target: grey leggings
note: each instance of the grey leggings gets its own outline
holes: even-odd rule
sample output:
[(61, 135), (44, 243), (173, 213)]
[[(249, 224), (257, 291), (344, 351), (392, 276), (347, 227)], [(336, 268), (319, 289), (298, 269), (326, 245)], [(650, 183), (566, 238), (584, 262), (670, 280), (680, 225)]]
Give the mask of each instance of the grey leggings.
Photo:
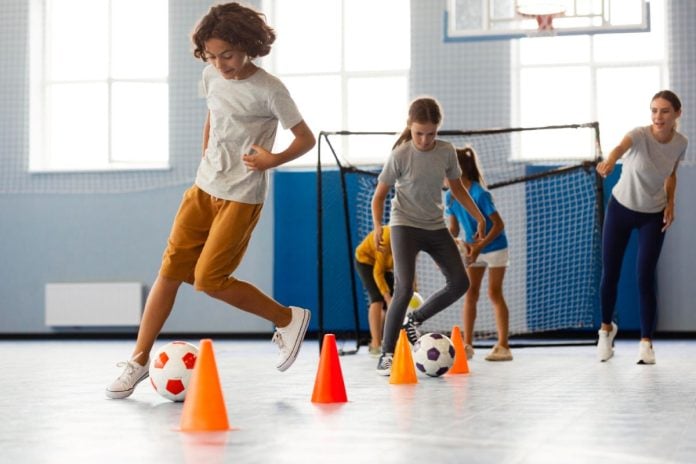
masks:
[(386, 315), (382, 351), (386, 353), (393, 353), (413, 290), (415, 275), (417, 254), (421, 251), (428, 253), (439, 267), (446, 280), (445, 286), (430, 296), (418, 310), (413, 312), (416, 322), (423, 322), (449, 306), (460, 298), (470, 286), (463, 263), (454, 240), (447, 229), (429, 230), (406, 226), (391, 226), (391, 243), (394, 260), (394, 295)]

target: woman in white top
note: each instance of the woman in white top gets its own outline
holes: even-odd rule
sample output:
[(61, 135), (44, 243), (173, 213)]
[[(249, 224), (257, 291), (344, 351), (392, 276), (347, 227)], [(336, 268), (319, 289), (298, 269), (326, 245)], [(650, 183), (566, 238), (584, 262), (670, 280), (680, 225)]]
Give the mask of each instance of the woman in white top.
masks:
[(606, 361), (613, 356), (613, 341), (618, 329), (613, 320), (619, 279), (625, 249), (633, 229), (638, 231), (637, 271), (640, 307), (641, 331), (638, 364), (655, 364), (655, 358), (652, 342), (657, 310), (656, 289), (656, 267), (666, 231), (674, 221), (674, 208), (677, 166), (684, 157), (688, 142), (686, 137), (677, 131), (677, 121), (681, 114), (681, 103), (677, 95), (667, 89), (654, 94), (650, 104), (652, 124), (648, 126), (638, 127), (629, 132), (611, 152), (606, 160), (597, 165), (597, 172), (605, 177), (612, 172), (617, 161), (623, 157), (623, 165), (620, 178), (612, 191), (605, 217), (602, 246), (603, 268), (601, 283), (601, 299), (602, 323), (599, 331), (598, 354), (600, 361)]

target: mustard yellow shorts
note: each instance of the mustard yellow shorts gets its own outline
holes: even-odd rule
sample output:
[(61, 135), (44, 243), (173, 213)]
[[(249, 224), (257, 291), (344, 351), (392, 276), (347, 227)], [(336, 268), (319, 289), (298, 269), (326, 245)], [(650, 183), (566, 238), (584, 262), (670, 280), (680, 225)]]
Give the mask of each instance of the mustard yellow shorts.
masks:
[(263, 204), (248, 204), (215, 198), (194, 185), (185, 192), (171, 230), (160, 270), (162, 276), (192, 284), (198, 291), (215, 291), (227, 288), (236, 280), (231, 275), (239, 265), (244, 255), (253, 231), (259, 219)]

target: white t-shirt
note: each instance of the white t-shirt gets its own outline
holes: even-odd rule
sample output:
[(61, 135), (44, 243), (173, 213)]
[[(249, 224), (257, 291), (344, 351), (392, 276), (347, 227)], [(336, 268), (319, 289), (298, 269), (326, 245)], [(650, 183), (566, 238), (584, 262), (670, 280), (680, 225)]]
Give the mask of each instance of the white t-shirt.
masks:
[(622, 171), (619, 180), (612, 190), (613, 195), (619, 203), (627, 208), (638, 212), (649, 213), (656, 213), (662, 211), (667, 204), (667, 200), (664, 183), (679, 162), (684, 158), (688, 142), (687, 138), (676, 131), (670, 142), (664, 143), (658, 142), (651, 132), (651, 126), (636, 127), (626, 135), (632, 139), (632, 146), (623, 157)]
[(377, 180), (387, 185), (395, 185), (395, 195), (392, 200), (390, 220), (390, 226), (409, 226), (429, 230), (438, 230), (446, 227), (443, 214), (444, 208), (442, 193), (444, 179), (458, 179), (462, 174), (458, 163), (455, 148), (451, 143), (436, 139), (434, 148), (428, 151), (419, 151), (411, 141), (401, 144), (392, 151)]
[(199, 166), (195, 182), (198, 187), (214, 197), (249, 204), (259, 204), (264, 202), (268, 186), (268, 175), (266, 171), (249, 171), (242, 161), (242, 154), (250, 153), (252, 143), (272, 150), (279, 121), (285, 130), (291, 128), (303, 120), (287, 89), (279, 79), (260, 68), (251, 76), (242, 80), (225, 80), (211, 64), (204, 68), (202, 81), (210, 114), (210, 132), (206, 152)]

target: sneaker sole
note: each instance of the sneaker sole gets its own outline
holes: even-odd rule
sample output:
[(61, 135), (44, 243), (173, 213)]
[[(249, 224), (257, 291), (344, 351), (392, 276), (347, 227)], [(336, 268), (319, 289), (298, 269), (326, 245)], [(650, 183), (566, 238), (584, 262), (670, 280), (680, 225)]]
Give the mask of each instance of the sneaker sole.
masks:
[(378, 370), (376, 371), (377, 375), (384, 376), (386, 377), (391, 375), (391, 371), (384, 371)]
[(300, 330), (300, 334), (297, 338), (293, 347), (290, 355), (281, 365), (277, 366), (277, 369), (282, 372), (286, 370), (293, 364), (296, 359), (299, 352), (301, 346), (304, 340), (311, 316), (310, 311), (305, 309), (303, 312), (303, 316), (302, 325)]
[(105, 392), (106, 396), (111, 399), (123, 399), (131, 396), (138, 384), (149, 377), (149, 373), (146, 373), (142, 378), (135, 382), (135, 383), (131, 389), (123, 391), (113, 391), (106, 389)]

